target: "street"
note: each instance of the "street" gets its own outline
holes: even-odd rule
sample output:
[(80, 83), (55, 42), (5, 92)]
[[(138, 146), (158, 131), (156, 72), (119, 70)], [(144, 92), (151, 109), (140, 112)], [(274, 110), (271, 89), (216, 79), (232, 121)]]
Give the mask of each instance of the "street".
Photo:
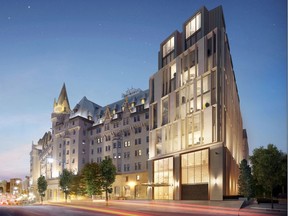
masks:
[(30, 205), (32, 206), (0, 206), (0, 215), (3, 216), (59, 216), (57, 215), (66, 216), (93, 216), (97, 215), (101, 216), (114, 215), (116, 214), (111, 214), (98, 212), (96, 213), (91, 211), (80, 209), (65, 207), (52, 206), (46, 205), (42, 205), (36, 206)]
[(0, 216), (59, 216), (57, 215), (65, 216), (85, 216), (100, 215), (146, 216), (164, 216), (175, 215), (180, 216), (195, 215), (237, 215), (248, 216), (287, 215), (287, 209), (283, 211), (277, 211), (277, 209), (273, 211), (258, 207), (259, 208), (245, 208), (239, 209), (240, 202), (235, 201), (209, 202), (211, 201), (196, 202), (156, 201), (139, 200), (135, 201), (130, 200), (116, 201), (112, 200), (107, 207), (103, 201), (97, 202), (80, 202), (74, 201), (71, 203), (49, 203), (42, 205), (14, 206), (0, 206)]

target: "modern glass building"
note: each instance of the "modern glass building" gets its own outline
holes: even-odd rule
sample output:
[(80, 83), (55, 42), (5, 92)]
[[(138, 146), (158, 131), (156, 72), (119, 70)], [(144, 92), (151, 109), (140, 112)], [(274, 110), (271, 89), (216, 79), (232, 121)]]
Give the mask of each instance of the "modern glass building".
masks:
[(148, 194), (150, 199), (199, 200), (222, 200), (224, 196), (238, 195), (237, 184), (239, 172), (238, 166), (242, 159), (248, 157), (248, 150), (247, 133), (243, 131), (242, 119), (240, 109), (240, 103), (234, 70), (231, 56), (222, 7), (220, 6), (209, 11), (204, 6), (183, 23), (182, 32), (175, 31), (164, 40), (160, 45), (158, 61), (159, 70), (150, 77), (150, 117), (149, 124), (150, 128), (149, 155)]

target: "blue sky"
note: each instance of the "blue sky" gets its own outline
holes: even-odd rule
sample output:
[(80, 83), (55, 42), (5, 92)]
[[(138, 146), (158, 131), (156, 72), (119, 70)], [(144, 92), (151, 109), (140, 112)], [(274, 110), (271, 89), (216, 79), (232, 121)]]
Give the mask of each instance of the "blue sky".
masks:
[(100, 105), (105, 105), (120, 99), (123, 92), (132, 87), (147, 89), (149, 77), (156, 72), (158, 67), (157, 56), (161, 42), (175, 30), (182, 31), (182, 24), (203, 5), (209, 10), (219, 5), (223, 6), (224, 14), (239, 94), (244, 125), (247, 130), (251, 154), (254, 148), (272, 143), (287, 153), (286, 96), (287, 65), (286, 61), (287, 41), (287, 3), (283, 0), (254, 0), (238, 1), (234, 0), (216, 1), (182, 0), (178, 1), (162, 0), (93, 1), (49, 0), (0, 0), (0, 147), (0, 180), (29, 175), (29, 154), (32, 142), (36, 143), (51, 127), (50, 118), (53, 106), (53, 100), (58, 97), (62, 86), (65, 81), (71, 108), (84, 96)]

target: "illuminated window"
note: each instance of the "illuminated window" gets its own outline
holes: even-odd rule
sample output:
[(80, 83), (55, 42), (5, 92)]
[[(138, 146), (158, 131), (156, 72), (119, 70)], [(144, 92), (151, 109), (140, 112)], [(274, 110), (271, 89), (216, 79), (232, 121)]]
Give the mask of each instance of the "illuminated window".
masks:
[(211, 102), (210, 103), (211, 99), (210, 92), (209, 92), (203, 95), (203, 108), (206, 108), (210, 106)]
[(175, 63), (171, 66), (170, 71), (170, 77), (171, 79), (175, 78), (176, 74), (176, 63)]
[(193, 126), (192, 117), (189, 117), (188, 120), (187, 133), (188, 131), (188, 146), (191, 146), (193, 143)]
[(201, 110), (201, 96), (198, 96), (197, 99), (196, 103), (197, 101), (197, 111)]
[(182, 184), (193, 184), (204, 183), (208, 183), (209, 179), (208, 161), (209, 159), (208, 154), (208, 150), (206, 149), (201, 151), (193, 152), (187, 154), (183, 154), (181, 157), (181, 166), (182, 180)]
[(203, 86), (203, 91), (204, 93), (210, 90), (210, 74), (204, 77), (203, 78), (203, 85), (202, 88)]
[(166, 99), (163, 99), (162, 104), (162, 125), (164, 125), (168, 123), (168, 117), (169, 111), (168, 113), (169, 107), (168, 98), (164, 98)]
[(198, 115), (194, 115), (193, 122), (194, 139), (194, 144), (200, 144), (201, 142), (201, 137), (200, 122), (200, 114), (196, 114)]
[(163, 46), (163, 57), (164, 57), (170, 53), (170, 52), (174, 50), (174, 37), (171, 37)]
[(154, 198), (157, 199), (164, 199), (168, 200), (173, 199), (173, 188), (168, 185), (172, 185), (174, 180), (173, 179), (173, 157), (163, 159), (157, 160), (154, 161), (154, 183), (162, 184), (166, 184), (165, 186), (157, 187), (154, 188)]
[(157, 104), (153, 104), (152, 107), (152, 127), (150, 128), (154, 129), (157, 128)]
[(190, 85), (189, 86), (189, 92), (188, 90), (189, 96), (189, 103), (187, 103), (187, 113), (195, 112), (194, 111), (194, 99), (193, 101), (194, 97), (194, 85), (192, 84)]
[(186, 26), (186, 39), (190, 37), (192, 35), (198, 30), (201, 28), (201, 13), (198, 14), (189, 21)]

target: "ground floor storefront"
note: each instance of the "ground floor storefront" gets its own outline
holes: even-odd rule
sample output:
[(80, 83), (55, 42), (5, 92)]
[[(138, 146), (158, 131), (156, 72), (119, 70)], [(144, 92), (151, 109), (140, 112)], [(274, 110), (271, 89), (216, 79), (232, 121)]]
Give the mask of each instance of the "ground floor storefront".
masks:
[(217, 144), (199, 148), (192, 149), (189, 151), (184, 151), (177, 154), (169, 155), (161, 158), (159, 157), (149, 161), (149, 174), (147, 188), (148, 199), (163, 200), (223, 200), (223, 197), (229, 195), (237, 195), (238, 166), (222, 143)]

